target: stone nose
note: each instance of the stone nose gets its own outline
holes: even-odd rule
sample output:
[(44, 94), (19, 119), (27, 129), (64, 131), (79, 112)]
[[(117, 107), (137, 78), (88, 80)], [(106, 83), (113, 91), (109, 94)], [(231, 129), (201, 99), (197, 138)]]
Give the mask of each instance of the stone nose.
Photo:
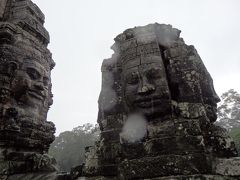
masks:
[(149, 82), (148, 81), (147, 79), (143, 78), (140, 82), (138, 89), (138, 94), (143, 95), (151, 93), (154, 91), (155, 91), (155, 86)]
[(37, 82), (34, 84), (34, 88), (37, 90), (43, 91), (44, 90), (44, 86), (42, 82)]

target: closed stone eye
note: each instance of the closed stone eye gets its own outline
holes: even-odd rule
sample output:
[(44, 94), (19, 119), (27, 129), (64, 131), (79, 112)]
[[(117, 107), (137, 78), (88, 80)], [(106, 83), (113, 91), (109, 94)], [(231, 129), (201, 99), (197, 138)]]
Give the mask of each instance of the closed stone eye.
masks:
[(27, 68), (27, 73), (32, 80), (36, 80), (40, 78), (40, 76), (41, 76), (39, 72), (33, 68)]
[(132, 73), (127, 76), (126, 82), (129, 84), (137, 84), (139, 80), (139, 77), (137, 73), (135, 72)]
[(160, 78), (161, 76), (160, 69), (151, 69), (151, 70), (147, 72), (147, 75), (148, 79)]

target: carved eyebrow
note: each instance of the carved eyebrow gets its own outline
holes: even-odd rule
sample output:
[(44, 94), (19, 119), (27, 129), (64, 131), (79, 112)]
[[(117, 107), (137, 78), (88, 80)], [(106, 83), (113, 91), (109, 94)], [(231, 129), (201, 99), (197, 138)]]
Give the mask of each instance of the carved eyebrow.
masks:
[(157, 72), (162, 70), (162, 67), (158, 66), (147, 66), (149, 65), (148, 63), (145, 67), (144, 65), (142, 69), (141, 67), (141, 71), (143, 72), (147, 72), (150, 71)]
[(149, 69), (144, 72), (148, 78), (161, 78), (162, 77), (161, 68), (157, 67), (156, 67)]
[(158, 72), (162, 70), (162, 68), (158, 67), (153, 67), (153, 68), (148, 71), (157, 72)]
[(136, 72), (132, 72), (127, 74), (125, 77), (125, 79), (128, 79), (132, 77), (138, 77), (138, 75), (137, 70)]

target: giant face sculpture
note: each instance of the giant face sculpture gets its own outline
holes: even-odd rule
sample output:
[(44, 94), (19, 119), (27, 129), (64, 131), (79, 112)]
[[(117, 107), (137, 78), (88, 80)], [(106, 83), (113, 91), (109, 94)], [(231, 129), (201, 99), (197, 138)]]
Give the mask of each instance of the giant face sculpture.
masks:
[(29, 59), (28, 58), (20, 62), (19, 68), (15, 72), (15, 76), (12, 82), (12, 90), (13, 96), (16, 102), (19, 111), (19, 115), (23, 117), (30, 117), (39, 120), (45, 120), (46, 118), (48, 108), (49, 104), (50, 78), (50, 70), (39, 63), (38, 61)]
[(35, 61), (33, 61), (27, 60), (23, 62), (21, 69), (17, 71), (17, 75), (13, 84), (15, 86), (14, 89), (14, 94), (16, 98), (19, 102), (25, 103), (31, 106), (45, 106), (48, 93), (49, 83), (49, 74), (44, 68), (42, 65)]
[(152, 55), (134, 59), (127, 62), (123, 64), (123, 79), (124, 95), (127, 106), (130, 113), (141, 113), (146, 116), (164, 115), (168, 114), (171, 110), (170, 99), (170, 94), (168, 85), (166, 75), (164, 64), (161, 56)]
[[(4, 17), (0, 21), (0, 146), (1, 150), (0, 155), (2, 157), (0, 163), (0, 172), (8, 176), (10, 174), (21, 174), (38, 171), (51, 172), (56, 170), (52, 166), (51, 160), (43, 155), (49, 148), (50, 144), (54, 139), (55, 126), (52, 122), (47, 121), (47, 115), (48, 109), (52, 102), (50, 75), (50, 71), (54, 65), (51, 54), (47, 47), (49, 40), (49, 35), (43, 25), (44, 21), (44, 16), (40, 10), (35, 4), (28, 0), (18, 1), (12, 1), (2, 0), (10, 3), (4, 4), (2, 11)], [(16, 176), (12, 179), (18, 179)], [(48, 163), (42, 163), (43, 161)]]

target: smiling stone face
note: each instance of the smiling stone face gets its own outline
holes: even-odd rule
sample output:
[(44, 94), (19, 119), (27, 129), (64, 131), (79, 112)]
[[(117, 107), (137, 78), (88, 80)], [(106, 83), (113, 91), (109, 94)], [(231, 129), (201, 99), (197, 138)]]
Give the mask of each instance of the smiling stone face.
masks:
[(31, 51), (25, 53), (21, 53), (22, 49), (18, 47), (10, 46), (5, 46), (2, 48), (0, 48), (0, 56), (1, 54), (0, 63), (1, 76), (0, 81), (0, 102), (4, 103), (4, 108), (15, 108), (18, 112), (19, 117), (27, 119), (26, 117), (30, 119), (38, 122), (46, 120), (47, 114), (49, 108), (52, 103), (51, 82), (50, 72), (51, 68), (44, 57), (38, 55)]
[(18, 69), (16, 70), (15, 75), (12, 82), (12, 93), (15, 101), (19, 110), (19, 115), (24, 117), (30, 117), (35, 119), (38, 121), (42, 121), (46, 118), (49, 105), (49, 101), (51, 92), (50, 74), (50, 70), (39, 63), (38, 61), (29, 59), (24, 59), (20, 64)]
[[(49, 35), (43, 25), (44, 21), (44, 16), (40, 9), (30, 0), (13, 1), (5, 0), (1, 0), (0, 5), (0, 150), (0, 173), (5, 175), (10, 179), (22, 179), (18, 174), (23, 174), (24, 179), (35, 179), (35, 173), (40, 175), (51, 172), (56, 172), (55, 162), (52, 158), (45, 154), (54, 140), (55, 127), (52, 122), (47, 121), (47, 112), (52, 103), (51, 81), (50, 74), (55, 64), (52, 58), (51, 52), (48, 50), (47, 45), (49, 42)], [(27, 173), (31, 173), (32, 178), (28, 177)], [(52, 175), (50, 179), (56, 179)]]
[(161, 56), (151, 55), (153, 56), (148, 56), (134, 59), (128, 62), (123, 65), (123, 80), (124, 94), (127, 106), (128, 106), (130, 113), (142, 113), (146, 116), (163, 115), (169, 114), (171, 110), (170, 99), (170, 94), (166, 76), (165, 68), (162, 60)]
[(49, 74), (44, 68), (42, 65), (35, 61), (28, 60), (28, 61), (23, 62), (23, 63), (21, 67), (22, 68), (17, 71), (17, 75), (14, 81), (14, 94), (17, 100), (22, 103), (25, 103), (31, 106), (46, 106), (46, 102), (48, 93), (49, 83)]

